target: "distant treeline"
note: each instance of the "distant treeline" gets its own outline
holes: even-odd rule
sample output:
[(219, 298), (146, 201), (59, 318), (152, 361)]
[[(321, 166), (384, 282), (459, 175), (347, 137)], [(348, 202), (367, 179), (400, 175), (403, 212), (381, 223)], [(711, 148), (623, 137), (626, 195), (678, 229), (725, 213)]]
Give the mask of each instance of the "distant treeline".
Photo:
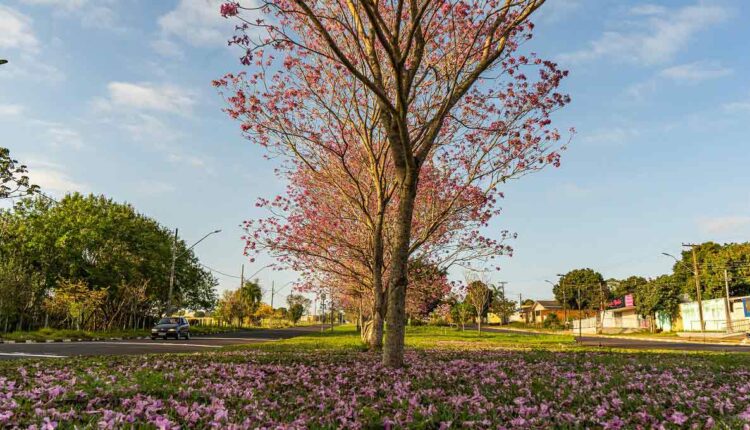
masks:
[[(38, 195), (21, 199), (12, 208), (0, 210), (0, 331), (38, 328), (43, 326), (94, 330), (143, 326), (147, 321), (166, 310), (174, 233), (156, 221), (137, 212), (131, 205), (119, 203), (103, 196), (75, 194), (66, 195), (60, 202)], [(178, 240), (176, 254), (184, 254), (176, 262), (173, 304), (192, 309), (212, 309), (216, 304), (215, 278), (201, 266), (192, 251), (187, 251), (185, 243)]]

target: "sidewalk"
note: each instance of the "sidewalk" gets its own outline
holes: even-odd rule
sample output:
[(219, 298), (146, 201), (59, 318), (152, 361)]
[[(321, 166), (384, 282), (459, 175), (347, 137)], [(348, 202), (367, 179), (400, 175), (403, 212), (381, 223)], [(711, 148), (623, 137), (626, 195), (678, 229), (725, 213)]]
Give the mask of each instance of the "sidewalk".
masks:
[[(630, 335), (618, 335), (596, 334), (585, 333), (580, 337), (585, 338), (601, 338), (631, 340), (668, 343), (691, 343), (705, 345), (713, 345), (724, 346), (728, 345), (739, 346), (750, 346), (746, 339), (722, 340), (714, 338), (688, 337), (663, 338), (646, 336)], [(508, 328), (499, 326), (489, 328), (492, 329), (513, 332), (535, 334), (566, 334), (578, 337), (577, 333), (573, 333), (569, 330), (561, 331), (557, 333), (546, 331), (530, 329)]]

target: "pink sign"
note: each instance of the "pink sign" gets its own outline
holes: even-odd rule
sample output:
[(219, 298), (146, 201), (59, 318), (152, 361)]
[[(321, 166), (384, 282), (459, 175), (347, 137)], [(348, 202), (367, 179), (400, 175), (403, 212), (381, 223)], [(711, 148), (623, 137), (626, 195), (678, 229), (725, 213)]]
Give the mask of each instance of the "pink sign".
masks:
[(625, 307), (630, 307), (634, 306), (634, 302), (633, 295), (631, 294), (629, 294), (625, 296)]

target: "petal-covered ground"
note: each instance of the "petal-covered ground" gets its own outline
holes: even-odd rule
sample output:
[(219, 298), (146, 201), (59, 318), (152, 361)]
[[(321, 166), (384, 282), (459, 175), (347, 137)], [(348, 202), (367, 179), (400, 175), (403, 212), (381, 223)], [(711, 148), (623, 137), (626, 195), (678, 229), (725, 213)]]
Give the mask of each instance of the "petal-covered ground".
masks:
[(45, 428), (83, 426), (106, 428), (137, 427), (172, 428), (500, 428), (750, 428), (750, 368), (731, 355), (625, 354), (606, 352), (570, 352), (490, 350), (457, 351), (423, 350), (409, 352), (405, 369), (387, 370), (379, 364), (377, 355), (357, 351), (289, 353), (242, 351), (187, 355), (103, 358), (16, 363), (0, 368), (0, 426)]

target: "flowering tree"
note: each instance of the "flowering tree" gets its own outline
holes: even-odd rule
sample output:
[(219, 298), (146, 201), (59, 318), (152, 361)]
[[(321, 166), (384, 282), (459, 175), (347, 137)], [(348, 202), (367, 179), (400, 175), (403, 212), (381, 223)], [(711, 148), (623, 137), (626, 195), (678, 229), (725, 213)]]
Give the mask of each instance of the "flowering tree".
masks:
[[(221, 14), (242, 20), (233, 42), (247, 50), (241, 62), (253, 66), (252, 74), (229, 75), (217, 81), (216, 86), (228, 87), (229, 115), (242, 121), (242, 129), (251, 139), (275, 152), (289, 157), (292, 165), (318, 171), (330, 154), (336, 156), (351, 151), (368, 157), (369, 166), (380, 165), (380, 171), (360, 171), (382, 186), (378, 178), (386, 179), (389, 191), (378, 195), (394, 206), (387, 285), (387, 318), (389, 330), (383, 353), (384, 364), (396, 367), (403, 363), (405, 307), (409, 257), (452, 219), (440, 210), (434, 215), (442, 221), (424, 229), (424, 237), (414, 233), (420, 183), (430, 182), (427, 172), (435, 166), (456, 197), (475, 192), (485, 200), (494, 203), (501, 194), (497, 187), (506, 180), (557, 162), (556, 143), (561, 135), (550, 126), (550, 113), (568, 103), (569, 98), (555, 91), (566, 74), (551, 62), (516, 53), (521, 43), (531, 37), (532, 24), (527, 19), (545, 0), (467, 1), (431, 0), (337, 1), (265, 0), (257, 7), (244, 7), (235, 2), (222, 5)], [(271, 20), (257, 19), (256, 11), (272, 16)], [(524, 69), (538, 73), (536, 79), (530, 79)], [(376, 218), (371, 229), (383, 228)], [(375, 248), (386, 246), (374, 237)], [(376, 207), (384, 200), (375, 199), (372, 204)], [(376, 255), (372, 266), (381, 265)]]
[(451, 291), (451, 285), (448, 280), (446, 271), (442, 270), (434, 264), (426, 263), (421, 260), (411, 260), (409, 266), (410, 284), (406, 296), (406, 314), (411, 318), (425, 319), (432, 312)]

